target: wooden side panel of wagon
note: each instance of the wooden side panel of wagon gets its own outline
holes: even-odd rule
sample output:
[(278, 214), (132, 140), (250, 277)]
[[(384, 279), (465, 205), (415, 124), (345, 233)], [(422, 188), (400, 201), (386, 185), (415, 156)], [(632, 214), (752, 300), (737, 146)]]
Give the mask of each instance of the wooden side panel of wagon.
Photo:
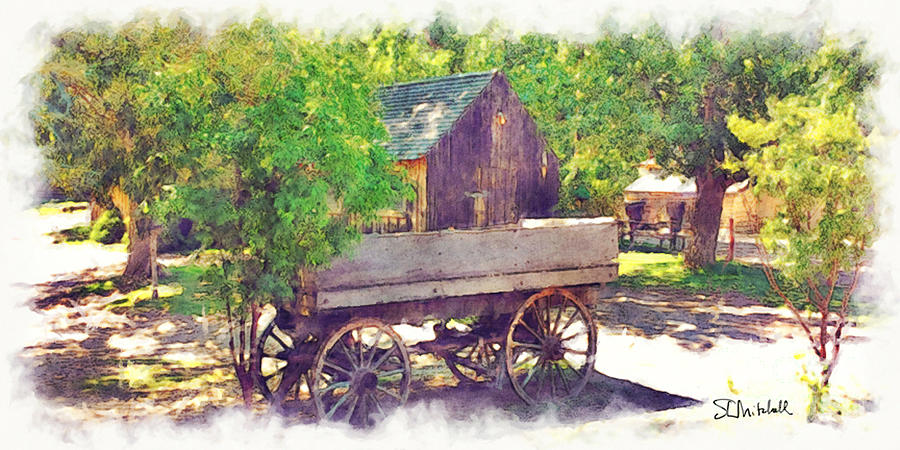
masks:
[(614, 280), (617, 274), (617, 235), (615, 222), (608, 218), (588, 219), (527, 219), (514, 226), (472, 230), (449, 230), (425, 233), (404, 233), (384, 235), (366, 235), (352, 256), (336, 260), (330, 268), (317, 274), (317, 310), (323, 310), (415, 301), (419, 300), (542, 289), (549, 286), (569, 286), (603, 283)]

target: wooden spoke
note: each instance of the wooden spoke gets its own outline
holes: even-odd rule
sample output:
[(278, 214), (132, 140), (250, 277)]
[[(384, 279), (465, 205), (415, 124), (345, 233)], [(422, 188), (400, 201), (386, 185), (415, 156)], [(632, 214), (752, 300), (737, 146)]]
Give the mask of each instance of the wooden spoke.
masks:
[(551, 333), (557, 333), (559, 329), (559, 326), (563, 311), (565, 310), (565, 306), (568, 300), (563, 297), (563, 301), (559, 308), (558, 308), (556, 317), (551, 328)]
[(359, 368), (359, 366), (356, 361), (355, 362), (351, 351), (342, 340), (344, 339), (338, 339), (337, 343), (339, 344), (342, 352), (347, 359), (353, 367), (354, 370)]
[(293, 348), (285, 343), (275, 332), (272, 332), (270, 337), (276, 342), (284, 349), (288, 350)]
[(526, 323), (523, 320), (520, 324), (522, 327), (524, 329), (537, 338), (539, 342), (543, 342), (543, 335), (539, 334), (534, 330)]
[[(527, 403), (558, 402), (577, 395), (587, 382), (592, 372), (596, 349), (596, 329), (591, 315), (582, 302), (568, 291), (556, 288), (549, 288), (532, 296), (523, 303), (514, 314), (507, 333), (506, 346), (506, 369), (516, 393)], [(540, 344), (521, 342), (521, 337), (527, 334), (540, 338)], [(572, 326), (577, 322), (581, 322), (585, 328), (578, 327), (572, 336), (567, 335), (573, 332)], [(564, 344), (575, 339), (577, 349)], [(538, 321), (537, 328), (545, 334), (536, 333), (534, 321)]]
[(568, 382), (564, 374), (563, 368), (562, 370), (559, 366), (560, 365), (556, 365), (554, 366), (563, 386), (563, 387), (568, 395), (571, 391)]
[(349, 370), (342, 367), (337, 364), (327, 360), (324, 361), (324, 366), (325, 366), (338, 371), (348, 376), (352, 376), (352, 374)]
[[(342, 327), (330, 335), (318, 351), (310, 378), (314, 380), (311, 384), (311, 393), (316, 405), (317, 416), (322, 420), (335, 420), (348, 422), (355, 427), (367, 427), (376, 424), (370, 416), (377, 410), (381, 417), (385, 416), (387, 404), (394, 408), (402, 406), (408, 396), (411, 373), (408, 354), (399, 336), (387, 325), (375, 319), (358, 319)], [(365, 345), (364, 336), (374, 336), (372, 345)], [(351, 367), (338, 363), (346, 359)], [(327, 371), (332, 371), (340, 377), (331, 376)], [(389, 344), (390, 348), (380, 348)], [(347, 411), (345, 415), (339, 411)], [(379, 396), (385, 397), (379, 401)]]
[(392, 348), (384, 353), (375, 364), (371, 366), (373, 369), (377, 369), (381, 367), (393, 354), (395, 350), (395, 347), (392, 347)]
[(376, 334), (374, 339), (372, 348), (369, 357), (365, 363), (365, 367), (371, 367), (373, 362), (374, 356), (377, 351), (380, 338), (383, 336), (383, 332), (381, 328), (379, 328)]
[(377, 386), (377, 390), (386, 394), (394, 398), (399, 401), (404, 402), (406, 401), (402, 398), (402, 395), (391, 391), (381, 386)]
[(532, 315), (537, 323), (541, 333), (539, 337), (540, 340), (543, 341), (543, 338), (548, 335), (548, 331), (546, 327), (546, 324), (539, 310), (537, 303), (533, 304), (531, 309)]
[(532, 349), (541, 350), (542, 346), (540, 345), (528, 343), (523, 343), (515, 341), (512, 341), (511, 344), (512, 346), (517, 347), (531, 348)]
[(340, 408), (350, 395), (348, 394), (343, 394), (334, 404), (325, 416), (325, 420), (330, 420), (333, 416), (336, 411)]
[(368, 398), (370, 398), (370, 400), (376, 407), (383, 418), (385, 418), (386, 414), (382, 407), (375, 396), (376, 395), (369, 393), (371, 394), (367, 394)]
[(566, 348), (565, 351), (567, 353), (573, 353), (579, 355), (585, 356), (588, 355), (588, 351), (583, 350), (579, 350), (568, 348)]
[(577, 313), (573, 313), (562, 328), (557, 334), (561, 337), (568, 328), (573, 324), (575, 320), (579, 318)]
[(348, 408), (348, 411), (344, 421), (348, 423), (352, 420), (354, 412), (355, 412), (359, 401), (360, 396), (355, 393), (347, 394), (352, 396), (351, 402)]

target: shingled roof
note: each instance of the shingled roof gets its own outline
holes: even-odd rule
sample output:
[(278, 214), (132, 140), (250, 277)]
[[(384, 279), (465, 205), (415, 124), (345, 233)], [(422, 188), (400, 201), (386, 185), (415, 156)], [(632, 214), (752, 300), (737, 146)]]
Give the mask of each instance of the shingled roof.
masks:
[(486, 87), (497, 72), (488, 72), (468, 73), (427, 79), (382, 87), (378, 93), (378, 98), (383, 106), (383, 121), (391, 137), (391, 141), (385, 146), (387, 151), (401, 160), (414, 159), (426, 154), (443, 135), (447, 133), (464, 111)]

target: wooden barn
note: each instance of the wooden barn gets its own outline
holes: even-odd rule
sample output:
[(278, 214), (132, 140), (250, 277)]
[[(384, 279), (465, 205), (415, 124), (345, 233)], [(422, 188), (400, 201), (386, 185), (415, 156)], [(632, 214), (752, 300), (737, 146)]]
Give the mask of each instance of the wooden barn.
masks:
[(382, 87), (377, 96), (383, 106), (382, 119), (392, 139), (384, 146), (407, 171), (417, 195), (416, 200), (405, 205), (405, 210), (386, 213), (372, 231), (383, 232), (436, 230), (450, 228), (462, 229), (514, 223), (520, 219), (549, 217), (558, 200), (558, 159), (545, 143), (532, 119), (502, 73), (493, 71), (446, 76)]

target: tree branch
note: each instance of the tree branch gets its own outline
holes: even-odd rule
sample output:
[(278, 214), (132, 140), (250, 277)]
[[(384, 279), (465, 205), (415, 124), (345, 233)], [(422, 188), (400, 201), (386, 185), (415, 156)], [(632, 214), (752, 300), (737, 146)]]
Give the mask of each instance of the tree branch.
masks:
[(831, 363), (827, 367), (823, 375), (823, 385), (827, 387), (831, 375), (838, 360), (840, 349), (840, 345), (843, 339), (842, 330), (846, 323), (846, 316), (850, 298), (857, 285), (861, 270), (862, 263), (860, 260), (855, 267), (854, 271), (854, 275), (850, 285), (843, 295), (839, 315), (839, 321), (834, 334), (834, 349)]
[(813, 349), (817, 356), (822, 357), (820, 353), (813, 334), (806, 322), (803, 319), (798, 310), (793, 303), (783, 292), (774, 277), (774, 274), (768, 261), (769, 259), (768, 254), (764, 249), (763, 245), (757, 240), (756, 246), (761, 258), (762, 264), (764, 269), (764, 273), (770, 285), (773, 289), (782, 299), (784, 303), (792, 313), (805, 332), (810, 342)]

